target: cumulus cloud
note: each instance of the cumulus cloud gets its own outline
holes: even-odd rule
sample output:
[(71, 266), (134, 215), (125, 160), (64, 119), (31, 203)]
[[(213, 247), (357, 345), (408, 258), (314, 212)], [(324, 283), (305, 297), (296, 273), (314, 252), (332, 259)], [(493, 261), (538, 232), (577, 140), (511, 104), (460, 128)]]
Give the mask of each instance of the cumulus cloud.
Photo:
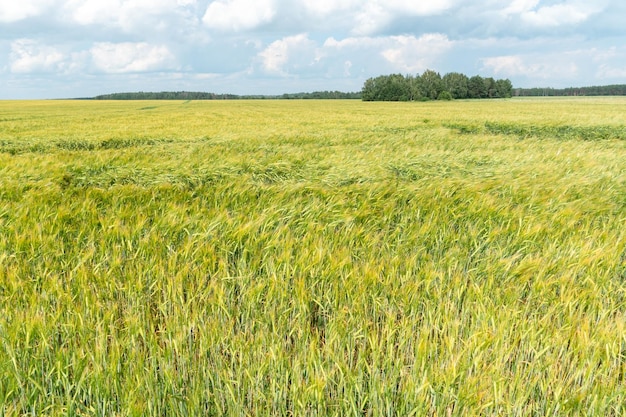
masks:
[(624, 47), (599, 48), (595, 47), (574, 48), (563, 50), (540, 50), (530, 53), (490, 57), (482, 60), (482, 71), (491, 72), (499, 76), (513, 79), (518, 86), (534, 87), (540, 86), (565, 87), (610, 84), (622, 84), (626, 74), (626, 65), (623, 59), (626, 52)]
[(626, 79), (626, 63), (620, 67), (614, 67), (609, 64), (601, 64), (598, 69), (597, 74), (596, 72), (596, 77), (602, 80), (613, 80)]
[(117, 20), (118, 16), (120, 16), (121, 8), (121, 4), (119, 0), (112, 0), (105, 2), (94, 0), (71, 0), (66, 3), (65, 8), (67, 12), (71, 15), (75, 23), (82, 25), (86, 25), (108, 23)]
[(106, 73), (128, 73), (135, 72), (156, 71), (175, 68), (175, 57), (167, 47), (163, 45), (152, 45), (143, 42), (137, 43), (126, 42), (122, 43), (113, 43), (105, 42), (95, 44), (90, 51), (94, 65), (99, 70)]
[(524, 11), (521, 15), (524, 22), (541, 27), (554, 27), (564, 25), (581, 23), (588, 19), (590, 16), (598, 11), (597, 5), (584, 3), (574, 4), (563, 3), (554, 5), (542, 7), (536, 10), (530, 10)]
[(249, 30), (271, 21), (277, 13), (275, 0), (214, 0), (208, 7), (202, 20), (207, 27), (222, 31), (230, 31), (234, 32), (242, 30)]
[(11, 44), (10, 65), (11, 72), (16, 73), (54, 72), (61, 70), (65, 59), (64, 54), (56, 48), (41, 44), (35, 40), (27, 39), (20, 39), (15, 41)]
[(31, 17), (43, 14), (54, 2), (53, 0), (25, 0), (13, 1), (8, 0), (0, 2), (0, 22), (10, 23)]
[(355, 74), (370, 74), (394, 72), (417, 73), (436, 66), (438, 60), (452, 48), (454, 43), (442, 34), (428, 34), (418, 37), (403, 35), (399, 36), (359, 37), (350, 37), (338, 40), (333, 37), (328, 38), (322, 44), (310, 39), (305, 33), (274, 41), (258, 54), (263, 71), (274, 75), (289, 76), (295, 73), (317, 73), (321, 76), (336, 77), (346, 77)]
[(335, 13), (354, 10), (358, 6), (362, 4), (362, 2), (358, 0), (346, 0), (342, 1), (332, 0), (300, 0), (306, 10), (314, 15), (321, 16), (326, 16)]
[(96, 27), (99, 31), (104, 30), (111, 36), (117, 36), (131, 34), (136, 37), (153, 38), (159, 34), (163, 37), (174, 37), (179, 34), (197, 30), (200, 20), (196, 12), (197, 7), (196, 0), (109, 0), (105, 1), (97, 0), (65, 0), (63, 6), (59, 8), (58, 13), (66, 24), (71, 23), (87, 30), (92, 27)]
[(420, 1), (408, 0), (371, 0), (365, 2), (356, 14), (356, 24), (352, 31), (357, 34), (373, 34), (389, 26), (394, 20), (409, 17), (438, 15), (451, 7), (453, 3), (451, 0)]
[(529, 66), (521, 56), (503, 56), (487, 58), (483, 59), (483, 68), (488, 69), (497, 74), (501, 74), (511, 76), (522, 74), (529, 69)]
[[(454, 42), (449, 40), (445, 34), (433, 33), (435, 34), (427, 34), (417, 37), (411, 35), (368, 37), (351, 37), (339, 40), (331, 37), (324, 42), (323, 49), (325, 55), (349, 57), (351, 64), (351, 70), (359, 64), (367, 69), (366, 72), (383, 71), (388, 71), (407, 73), (418, 73), (430, 68), (436, 67), (439, 60), (454, 47)], [(379, 57), (383, 59), (377, 59), (372, 57)]]
[(501, 10), (501, 14), (506, 16), (519, 14), (531, 11), (539, 4), (539, 0), (512, 0), (508, 6)]
[(451, 0), (438, 0), (426, 1), (404, 0), (386, 0), (379, 2), (391, 10), (419, 16), (426, 16), (438, 14), (452, 7), (454, 2)]
[(421, 72), (433, 66), (438, 58), (448, 52), (453, 44), (446, 35), (440, 34), (427, 34), (417, 38), (410, 36), (396, 36), (389, 38), (393, 45), (382, 52), (382, 56), (388, 61), (394, 65), (399, 71), (412, 73)]
[(488, 71), (500, 76), (509, 77), (523, 76), (524, 77), (544, 80), (559, 77), (562, 79), (574, 78), (579, 72), (579, 67), (575, 58), (570, 54), (564, 53), (557, 57), (551, 54), (515, 55), (504, 56), (485, 58), (483, 61), (483, 70)]
[(391, 22), (392, 16), (382, 5), (376, 2), (370, 2), (365, 4), (363, 8), (356, 14), (356, 24), (352, 30), (353, 33), (361, 35), (367, 35), (372, 34), (382, 29)]
[(317, 52), (315, 41), (310, 40), (306, 34), (299, 34), (294, 36), (290, 36), (273, 42), (266, 48), (257, 55), (261, 60), (264, 71), (268, 73), (282, 75), (288, 75), (288, 66), (292, 68), (310, 66), (319, 60), (319, 52)]
[[(598, 84), (609, 79), (616, 83), (623, 82), (626, 54), (621, 43), (626, 2), (616, 0), (429, 0), (39, 0), (0, 0), (0, 85), (5, 85), (9, 77), (48, 80), (65, 76), (62, 81), (49, 85), (67, 85), (81, 74), (86, 74), (85, 79), (151, 79), (153, 84), (172, 82), (174, 73), (184, 73), (186, 80), (198, 82), (197, 88), (224, 91), (226, 79), (242, 93), (267, 92), (279, 92), (288, 84), (301, 91), (313, 88), (358, 88), (367, 77), (395, 72), (418, 73), (428, 68), (442, 73), (451, 71), (511, 78), (514, 85)], [(221, 74), (206, 78), (201, 74)]]

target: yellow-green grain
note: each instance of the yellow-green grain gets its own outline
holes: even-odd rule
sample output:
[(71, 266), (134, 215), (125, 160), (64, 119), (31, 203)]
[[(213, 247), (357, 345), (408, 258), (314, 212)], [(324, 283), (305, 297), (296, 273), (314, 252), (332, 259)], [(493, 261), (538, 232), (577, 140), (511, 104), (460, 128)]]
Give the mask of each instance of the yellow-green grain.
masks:
[(357, 101), (0, 101), (0, 415), (136, 416), (191, 415), (471, 416), (626, 415), (626, 169), (625, 98), (579, 98), (403, 103), (365, 103)]

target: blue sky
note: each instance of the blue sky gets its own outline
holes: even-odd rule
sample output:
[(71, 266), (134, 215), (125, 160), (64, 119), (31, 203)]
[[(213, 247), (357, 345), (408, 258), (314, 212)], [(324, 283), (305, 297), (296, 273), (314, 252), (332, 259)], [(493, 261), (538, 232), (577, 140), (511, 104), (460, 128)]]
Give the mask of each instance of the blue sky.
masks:
[(322, 90), (358, 91), (368, 77), (391, 73), (416, 74), (430, 68), (441, 73), (454, 72), (511, 79), (515, 87), (564, 87), (626, 83), (626, 2), (620, 0), (237, 0), (0, 0), (0, 99), (85, 97), (121, 91), (200, 91), (241, 94), (270, 94)]

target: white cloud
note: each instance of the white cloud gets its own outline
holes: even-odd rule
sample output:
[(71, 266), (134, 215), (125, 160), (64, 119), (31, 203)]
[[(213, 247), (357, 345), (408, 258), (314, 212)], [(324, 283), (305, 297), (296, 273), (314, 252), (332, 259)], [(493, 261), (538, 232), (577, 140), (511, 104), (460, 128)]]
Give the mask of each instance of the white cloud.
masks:
[(345, 61), (344, 66), (344, 76), (346, 77), (350, 77), (351, 75), (351, 69), (353, 65), (351, 61), (347, 60), (349, 61)]
[(537, 10), (527, 10), (521, 14), (522, 20), (529, 24), (540, 27), (555, 27), (563, 25), (576, 24), (583, 22), (595, 13), (599, 11), (598, 5), (584, 3), (572, 4), (563, 3), (550, 6), (541, 7)]
[(360, 10), (356, 13), (355, 17), (356, 23), (352, 31), (356, 34), (366, 35), (375, 33), (383, 29), (389, 25), (395, 20), (409, 16), (430, 16), (439, 14), (450, 8), (453, 4), (453, 0), (436, 0), (426, 1), (404, 0), (371, 0), (364, 3)]
[(335, 0), (301, 0), (306, 10), (316, 15), (325, 16), (334, 13), (349, 11), (363, 3), (358, 0), (345, 0), (341, 1)]
[(41, 15), (55, 2), (52, 0), (4, 0), (0, 2), (0, 22), (7, 22), (5, 23), (15, 22), (27, 18)]
[(578, 52), (578, 55), (582, 57), (586, 61), (596, 70), (595, 76), (601, 79), (613, 79), (616, 83), (623, 84), (623, 80), (626, 79), (626, 63), (623, 58), (626, 54), (626, 47), (611, 47), (607, 49), (603, 49), (593, 48), (589, 50), (582, 50)]
[(90, 50), (93, 62), (97, 69), (106, 73), (123, 73), (153, 71), (171, 69), (175, 67), (175, 59), (173, 55), (167, 47), (162, 45), (152, 45), (143, 42), (137, 43), (123, 42), (125, 43), (96, 43)]
[(351, 37), (345, 38), (341, 40), (337, 40), (333, 37), (329, 37), (324, 43), (324, 47), (329, 48), (335, 48), (340, 50), (349, 48), (356, 49), (364, 49), (382, 45), (384, 44), (384, 38), (366, 37)]
[(303, 33), (274, 41), (258, 54), (262, 69), (267, 73), (285, 76), (306, 72), (314, 72), (326, 76), (347, 77), (354, 73), (373, 72), (386, 73), (390, 71), (409, 73), (417, 73), (436, 66), (438, 60), (452, 48), (454, 43), (442, 34), (428, 34), (418, 37), (404, 35), (383, 37), (351, 37), (339, 40), (332, 37), (327, 39), (321, 46)]
[(614, 67), (608, 64), (601, 64), (595, 76), (600, 79), (617, 80), (622, 79), (626, 79), (626, 64), (620, 67)]
[(356, 24), (352, 31), (354, 34), (365, 35), (372, 34), (380, 30), (390, 23), (392, 19), (392, 15), (383, 7), (376, 2), (368, 2), (356, 15)]
[(410, 36), (395, 36), (388, 38), (393, 45), (382, 52), (382, 56), (396, 68), (400, 71), (414, 73), (423, 71), (434, 65), (437, 59), (446, 53), (454, 45), (445, 35), (439, 34), (427, 34), (417, 38)]
[(394, 21), (408, 17), (420, 17), (436, 15), (448, 10), (456, 0), (436, 0), (426, 1), (404, 0), (300, 0), (294, 4), (299, 4), (304, 11), (304, 16), (299, 18), (308, 30), (314, 30), (321, 27), (327, 27), (331, 30), (346, 29), (357, 35), (372, 35), (390, 26)]
[(429, 67), (442, 73), (450, 71), (511, 78), (515, 85), (579, 85), (623, 82), (626, 62), (622, 40), (625, 2), (616, 0), (232, 0), (0, 0), (0, 95), (18, 97), (15, 89), (8, 93), (9, 80), (49, 80), (25, 91), (42, 91), (63, 85), (65, 95), (76, 78), (105, 85), (114, 78), (122, 89), (123, 80), (149, 79), (154, 88), (166, 88), (173, 72), (184, 71), (186, 87), (210, 90), (233, 88), (241, 93), (282, 92), (287, 87), (302, 91), (312, 88), (357, 88), (368, 77), (395, 72), (418, 73)]
[(494, 57), (483, 59), (484, 68), (494, 72), (496, 74), (501, 74), (509, 76), (513, 76), (523, 74), (529, 69), (529, 65), (524, 60), (521, 56), (502, 56), (498, 57)]
[(511, 15), (519, 14), (531, 11), (539, 4), (539, 0), (513, 0), (508, 5), (501, 13), (506, 16)]
[(381, 0), (380, 3), (390, 10), (396, 12), (407, 13), (416, 16), (427, 16), (439, 14), (453, 6), (453, 0), (433, 0), (427, 1), (405, 0)]
[(341, 48), (347, 45), (353, 44), (358, 42), (358, 38), (349, 38), (339, 41), (333, 37), (330, 37), (326, 39), (324, 43), (324, 47)]
[(258, 54), (264, 70), (269, 73), (283, 75), (288, 75), (287, 64), (291, 67), (298, 66), (302, 67), (311, 65), (320, 59), (319, 52), (314, 41), (310, 40), (306, 34), (293, 35), (273, 42), (265, 49)]
[(222, 31), (242, 31), (253, 29), (272, 20), (277, 12), (274, 0), (215, 0), (210, 3), (202, 20), (207, 27)]
[(66, 3), (65, 8), (72, 17), (75, 22), (81, 25), (86, 25), (108, 23), (116, 20), (121, 13), (121, 4), (119, 0), (109, 0), (105, 2), (97, 0), (71, 0)]
[(507, 77), (517, 77), (522, 76), (527, 78), (544, 79), (564, 79), (573, 78), (579, 73), (579, 67), (573, 54), (563, 53), (558, 56), (547, 53), (545, 54), (521, 55), (514, 55), (494, 57), (487, 58), (483, 60), (483, 70), (490, 71), (497, 75)]
[(53, 72), (61, 70), (65, 57), (63, 53), (53, 47), (41, 44), (36, 41), (28, 39), (20, 39), (11, 43), (10, 64), (10, 72), (17, 73)]
[(60, 12), (63, 20), (87, 27), (97, 25), (106, 27), (122, 33), (134, 33), (144, 37), (152, 37), (156, 33), (166, 33), (170, 34), (187, 31), (191, 28), (198, 26), (199, 18), (195, 15), (194, 8), (197, 0), (67, 0)]

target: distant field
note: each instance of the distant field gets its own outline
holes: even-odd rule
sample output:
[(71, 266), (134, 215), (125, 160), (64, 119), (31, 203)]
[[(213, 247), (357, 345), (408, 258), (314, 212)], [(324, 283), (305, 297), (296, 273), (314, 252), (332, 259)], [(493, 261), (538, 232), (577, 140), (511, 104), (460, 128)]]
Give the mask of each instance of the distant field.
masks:
[(0, 415), (205, 416), (493, 416), (621, 416), (626, 414), (626, 97), (413, 103), (365, 103), (358, 101), (8, 101), (0, 102)]

